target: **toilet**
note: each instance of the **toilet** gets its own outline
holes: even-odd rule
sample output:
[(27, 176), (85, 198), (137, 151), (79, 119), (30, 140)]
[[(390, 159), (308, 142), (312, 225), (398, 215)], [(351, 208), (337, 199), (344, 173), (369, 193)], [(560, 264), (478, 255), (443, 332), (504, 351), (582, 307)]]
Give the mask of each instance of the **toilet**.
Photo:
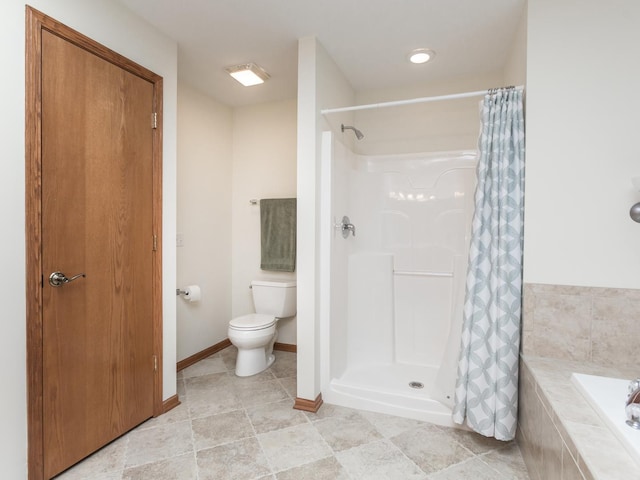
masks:
[(238, 350), (235, 372), (237, 376), (243, 377), (257, 374), (269, 368), (274, 363), (273, 347), (277, 337), (276, 326), (278, 319), (290, 317), (296, 314), (296, 282), (259, 281), (253, 280), (251, 284), (252, 292), (256, 313), (242, 316), (233, 319), (229, 322), (228, 337), (231, 342)]

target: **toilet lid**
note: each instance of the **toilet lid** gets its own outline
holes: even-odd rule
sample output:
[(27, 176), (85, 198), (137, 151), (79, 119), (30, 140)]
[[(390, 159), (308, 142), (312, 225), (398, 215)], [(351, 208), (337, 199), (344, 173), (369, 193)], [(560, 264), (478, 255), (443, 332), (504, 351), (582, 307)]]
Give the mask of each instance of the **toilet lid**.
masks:
[(276, 319), (273, 315), (259, 314), (250, 314), (235, 318), (230, 321), (229, 326), (238, 330), (256, 330), (271, 327), (276, 323)]

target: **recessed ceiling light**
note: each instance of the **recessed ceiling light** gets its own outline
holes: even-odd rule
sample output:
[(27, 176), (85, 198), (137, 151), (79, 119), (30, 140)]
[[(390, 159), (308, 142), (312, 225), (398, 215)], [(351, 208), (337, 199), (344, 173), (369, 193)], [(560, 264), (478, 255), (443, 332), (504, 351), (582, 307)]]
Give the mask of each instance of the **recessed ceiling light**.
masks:
[(260, 67), (254, 63), (248, 63), (225, 68), (226, 71), (236, 80), (245, 86), (251, 86), (264, 83), (270, 77), (268, 73)]
[(410, 62), (417, 64), (425, 63), (433, 59), (435, 53), (433, 50), (425, 48), (414, 49), (408, 56)]

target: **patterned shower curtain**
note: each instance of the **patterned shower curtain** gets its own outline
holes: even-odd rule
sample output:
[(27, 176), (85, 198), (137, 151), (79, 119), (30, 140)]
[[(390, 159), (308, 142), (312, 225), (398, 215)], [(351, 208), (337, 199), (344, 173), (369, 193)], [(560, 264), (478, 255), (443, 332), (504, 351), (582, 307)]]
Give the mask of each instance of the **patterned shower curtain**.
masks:
[(482, 111), (482, 131), (479, 142), (480, 155), (477, 171), (477, 183), (466, 286), (462, 337), (453, 418), (456, 423), (462, 424), (466, 417), (467, 425), (480, 434), (506, 441), (514, 438), (517, 423), (518, 385), (518, 368), (521, 318), (523, 211), (524, 189), (524, 129), (522, 91), (512, 88), (493, 89), (485, 96)]

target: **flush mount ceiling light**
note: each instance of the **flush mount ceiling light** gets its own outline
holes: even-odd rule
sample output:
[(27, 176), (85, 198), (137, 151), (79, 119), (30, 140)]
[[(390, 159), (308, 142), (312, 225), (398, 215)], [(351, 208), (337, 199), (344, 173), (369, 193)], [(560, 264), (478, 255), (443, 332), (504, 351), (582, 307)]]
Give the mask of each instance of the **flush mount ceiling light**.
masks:
[(422, 64), (432, 60), (436, 53), (433, 50), (425, 48), (420, 48), (412, 51), (408, 56), (409, 61), (415, 64)]
[(264, 83), (270, 77), (268, 73), (260, 67), (254, 63), (248, 63), (225, 68), (226, 71), (236, 80), (245, 86), (251, 86)]

